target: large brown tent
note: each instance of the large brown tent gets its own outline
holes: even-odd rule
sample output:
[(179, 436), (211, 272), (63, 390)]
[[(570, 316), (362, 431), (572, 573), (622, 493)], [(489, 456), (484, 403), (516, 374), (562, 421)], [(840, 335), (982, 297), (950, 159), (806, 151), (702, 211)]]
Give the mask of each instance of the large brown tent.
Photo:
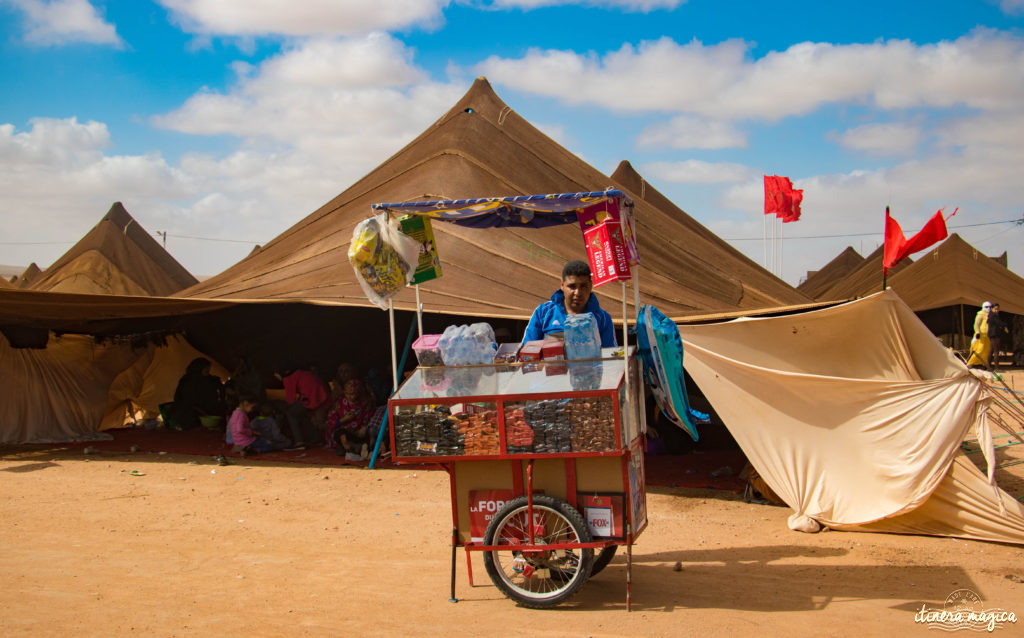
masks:
[(97, 294), (167, 296), (196, 283), (196, 279), (183, 267), (128, 213), (120, 202), (115, 202), (95, 227), (27, 287), (33, 290)]
[(959, 305), (979, 307), (984, 300), (998, 301), (1003, 311), (1024, 315), (1024, 279), (1008, 269), (995, 258), (986, 256), (954, 233), (941, 244), (921, 257), (916, 262), (889, 278), (888, 285), (916, 312)]
[[(479, 77), (462, 99), (415, 140), (328, 203), (228, 270), (184, 291), (179, 296), (217, 298), (302, 299), (369, 305), (346, 258), (354, 226), (369, 215), (372, 203), (603, 190), (613, 181), (533, 127), (497, 97), (487, 81)], [(585, 257), (580, 229), (574, 225), (541, 228), (473, 229), (435, 222), (436, 243), (443, 265), (443, 277), (420, 286), (427, 312), (523, 319), (556, 288), (561, 266), (569, 259)], [(744, 310), (809, 302), (806, 297), (758, 268), (668, 203), (664, 208), (639, 197), (636, 202), (636, 226), (642, 265), (640, 280), (643, 300), (671, 316)], [(619, 286), (598, 287), (596, 294), (613, 316), (621, 317)], [(408, 289), (394, 299), (397, 309), (415, 310), (414, 290)]]
[(808, 274), (806, 280), (797, 286), (797, 290), (814, 299), (827, 290), (837, 282), (848, 276), (865, 262), (865, 258), (849, 246), (819, 270)]
[[(888, 285), (911, 307), (931, 330), (948, 346), (965, 350), (973, 333), (974, 316), (984, 300), (999, 302), (1004, 321), (1013, 326), (1024, 313), (1024, 279), (1006, 268), (1000, 260), (1005, 258), (1005, 254), (997, 258), (988, 257), (966, 242), (958, 234), (953, 234), (941, 244), (889, 279)], [(1004, 344), (1004, 349), (1012, 351), (1022, 346), (1018, 336), (1016, 341)]]

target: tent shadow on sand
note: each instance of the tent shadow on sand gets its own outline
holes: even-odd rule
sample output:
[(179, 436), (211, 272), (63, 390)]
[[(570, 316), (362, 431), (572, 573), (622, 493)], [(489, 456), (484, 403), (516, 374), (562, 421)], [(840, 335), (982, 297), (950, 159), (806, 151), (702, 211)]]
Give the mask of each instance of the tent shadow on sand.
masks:
[[(822, 611), (839, 601), (862, 600), (893, 600), (893, 610), (916, 611), (923, 603), (931, 605), (946, 598), (950, 591), (950, 582), (957, 583), (954, 588), (980, 589), (961, 567), (944, 567), (943, 582), (930, 587), (923, 585), (934, 580), (934, 566), (912, 565), (895, 568), (890, 565), (829, 565), (827, 560), (847, 555), (844, 549), (782, 545), (731, 547), (708, 550), (679, 550), (646, 555), (633, 553), (632, 606), (634, 612), (672, 612), (678, 609), (715, 609), (745, 611)], [(625, 559), (617, 555), (612, 563), (563, 608), (589, 611), (595, 608), (612, 609), (624, 608)], [(808, 557), (814, 564), (779, 564), (773, 561), (792, 557)], [(672, 566), (677, 561), (682, 562), (682, 571), (674, 572)], [(920, 597), (920, 602), (906, 603), (909, 596)]]

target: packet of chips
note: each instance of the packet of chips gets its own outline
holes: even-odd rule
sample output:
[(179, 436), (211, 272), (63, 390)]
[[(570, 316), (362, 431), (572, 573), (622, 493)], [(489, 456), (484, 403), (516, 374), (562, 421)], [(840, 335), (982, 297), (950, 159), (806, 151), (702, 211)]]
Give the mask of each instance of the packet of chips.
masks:
[(411, 281), (418, 258), (419, 245), (415, 240), (401, 232), (394, 221), (389, 219), (385, 212), (359, 222), (354, 230), (348, 253), (349, 260), (355, 271), (356, 277), (369, 300), (382, 309), (388, 309), (387, 301), (396, 294)]

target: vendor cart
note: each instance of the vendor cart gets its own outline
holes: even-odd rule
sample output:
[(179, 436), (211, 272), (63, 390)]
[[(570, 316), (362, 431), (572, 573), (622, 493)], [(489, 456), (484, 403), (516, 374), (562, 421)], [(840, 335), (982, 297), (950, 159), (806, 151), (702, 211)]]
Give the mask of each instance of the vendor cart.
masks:
[(417, 368), (388, 402), (392, 457), (394, 463), (439, 463), (450, 476), (453, 529), (451, 599), (455, 601), (455, 557), (459, 546), (465, 550), (470, 584), (474, 581), (470, 552), (482, 552), (488, 577), (506, 596), (527, 607), (550, 607), (569, 598), (610, 562), (620, 544), (626, 546), (626, 602), (630, 606), (631, 546), (647, 526), (643, 446), (645, 425), (639, 366), (632, 346), (625, 352), (621, 348), (605, 348), (600, 359), (573, 361), (549, 360), (470, 366)]

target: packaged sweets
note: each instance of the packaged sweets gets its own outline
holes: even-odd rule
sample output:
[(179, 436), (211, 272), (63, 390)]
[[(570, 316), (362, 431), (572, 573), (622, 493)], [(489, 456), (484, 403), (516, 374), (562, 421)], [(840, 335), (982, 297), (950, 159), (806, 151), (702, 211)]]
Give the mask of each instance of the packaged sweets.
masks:
[(370, 301), (382, 309), (387, 309), (387, 301), (410, 282), (417, 259), (419, 245), (415, 240), (400, 232), (385, 212), (362, 221), (355, 227), (349, 249), (348, 256), (360, 285)]

